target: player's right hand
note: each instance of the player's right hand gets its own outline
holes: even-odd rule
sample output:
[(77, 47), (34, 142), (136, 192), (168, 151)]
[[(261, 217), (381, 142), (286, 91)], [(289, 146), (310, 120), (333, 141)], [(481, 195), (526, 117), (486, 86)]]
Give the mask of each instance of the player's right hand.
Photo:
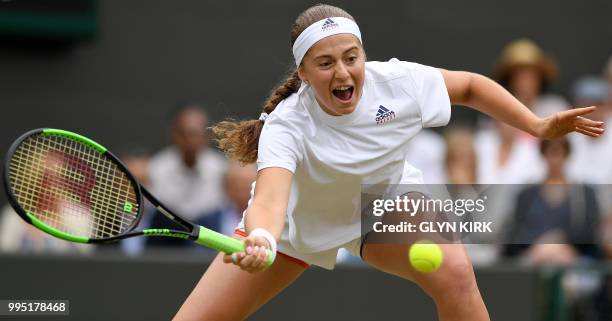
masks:
[(231, 254), (225, 254), (223, 257), (223, 262), (227, 263), (231, 263), (250, 273), (256, 273), (265, 270), (267, 265), (270, 246), (266, 240), (266, 239), (260, 236), (253, 236), (251, 235), (244, 239), (245, 247), (245, 252), (238, 252)]

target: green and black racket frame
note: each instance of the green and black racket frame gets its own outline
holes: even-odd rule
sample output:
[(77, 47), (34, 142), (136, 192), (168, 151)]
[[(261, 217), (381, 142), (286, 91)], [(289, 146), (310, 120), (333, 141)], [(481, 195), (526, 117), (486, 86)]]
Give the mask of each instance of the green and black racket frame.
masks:
[[(3, 174), (3, 183), (11, 205), (23, 220), (41, 230), (58, 238), (77, 243), (105, 243), (136, 236), (160, 236), (188, 239), (205, 246), (228, 254), (245, 251), (244, 242), (192, 223), (171, 212), (136, 180), (121, 161), (103, 146), (84, 136), (66, 130), (45, 128), (31, 130), (19, 137), (11, 146), (6, 157)], [(143, 213), (143, 195), (161, 213), (181, 226), (184, 230), (150, 228), (148, 229), (136, 230)], [(269, 252), (268, 266), (272, 264), (272, 256)]]

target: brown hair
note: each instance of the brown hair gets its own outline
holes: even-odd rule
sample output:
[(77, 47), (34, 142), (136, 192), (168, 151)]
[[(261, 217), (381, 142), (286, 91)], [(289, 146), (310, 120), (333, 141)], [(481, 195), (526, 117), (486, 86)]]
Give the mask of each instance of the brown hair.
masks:
[[(238, 121), (230, 119), (218, 123), (211, 128), (216, 136), (219, 147), (230, 159), (243, 163), (254, 163), (257, 158), (257, 154), (259, 138), (264, 122), (259, 120), (250, 120)], [(316, 22), (323, 19), (333, 17), (343, 17), (354, 20), (352, 16), (340, 8), (328, 5), (320, 4), (307, 9), (299, 15), (293, 24), (291, 30), (291, 47), (298, 37), (307, 27)], [(295, 67), (286, 79), (274, 90), (265, 102), (263, 106), (263, 112), (271, 114), (280, 102), (294, 93), (299, 89), (301, 82), (298, 76), (297, 70)]]

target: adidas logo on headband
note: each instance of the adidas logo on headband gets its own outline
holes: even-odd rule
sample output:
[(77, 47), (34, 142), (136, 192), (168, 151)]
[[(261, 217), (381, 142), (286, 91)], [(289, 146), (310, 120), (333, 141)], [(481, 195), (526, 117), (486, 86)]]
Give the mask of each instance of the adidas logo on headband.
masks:
[(335, 22), (331, 19), (329, 18), (328, 17), (322, 26), (321, 30), (324, 31), (330, 30), (335, 28), (339, 26), (338, 23)]

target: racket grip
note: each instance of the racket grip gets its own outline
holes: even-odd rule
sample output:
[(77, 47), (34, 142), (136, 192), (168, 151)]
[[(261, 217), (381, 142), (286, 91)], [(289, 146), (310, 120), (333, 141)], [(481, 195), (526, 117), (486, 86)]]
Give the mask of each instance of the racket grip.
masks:
[[(214, 231), (201, 226), (200, 225), (198, 238), (194, 241), (197, 243), (227, 254), (232, 254), (238, 252), (245, 252), (245, 246), (244, 242), (236, 239)], [(268, 249), (268, 258), (267, 267), (271, 266), (273, 262), (273, 254)]]

